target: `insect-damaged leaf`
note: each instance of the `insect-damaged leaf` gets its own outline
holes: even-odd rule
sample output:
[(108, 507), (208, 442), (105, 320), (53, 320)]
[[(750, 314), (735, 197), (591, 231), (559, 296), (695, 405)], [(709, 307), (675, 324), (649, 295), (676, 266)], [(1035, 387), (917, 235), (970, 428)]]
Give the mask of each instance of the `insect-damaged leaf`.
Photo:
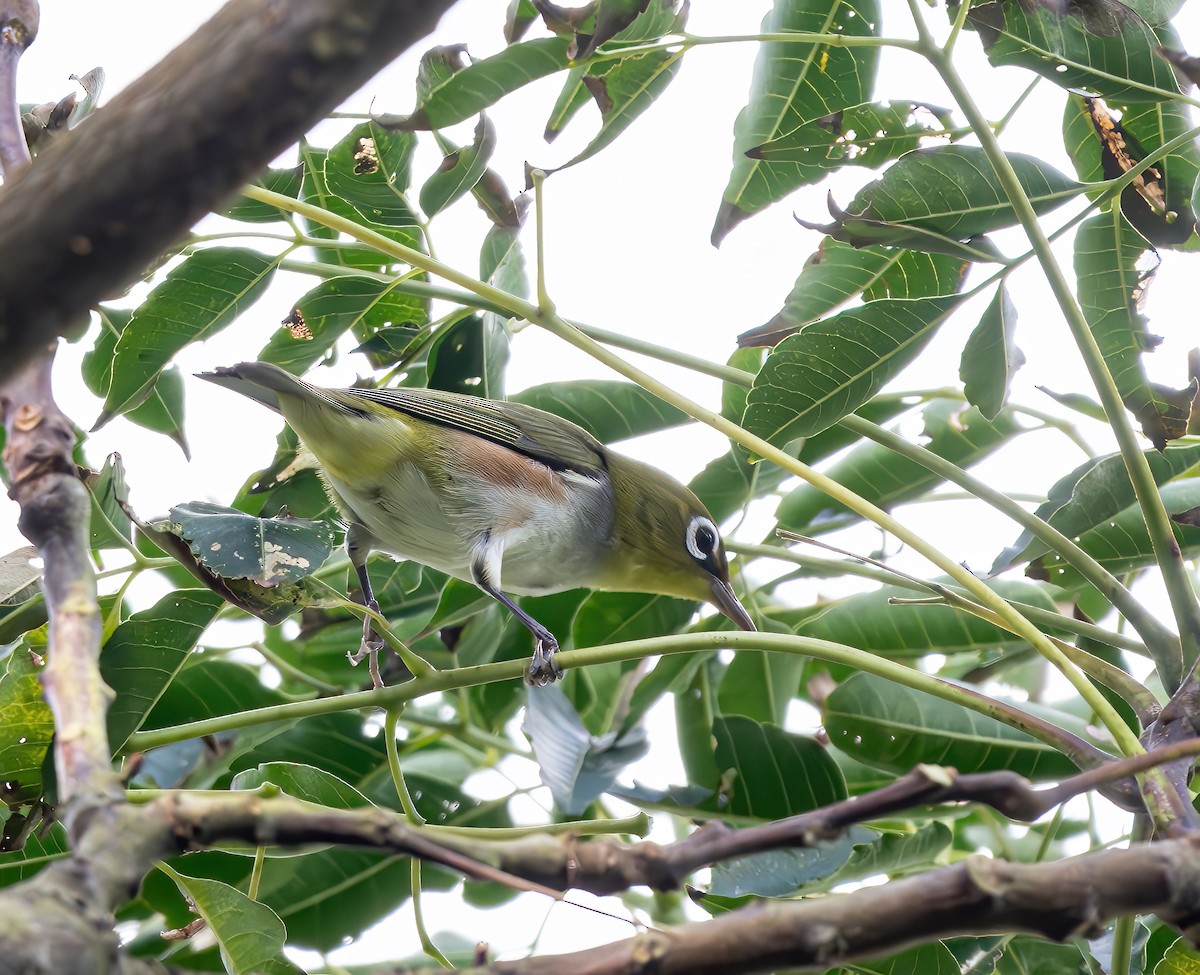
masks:
[[(1138, 307), (1158, 262), (1149, 244), (1118, 211), (1093, 215), (1080, 226), (1075, 238), (1075, 265), (1080, 305), (1125, 405), (1138, 418), (1143, 432), (1160, 451), (1168, 441), (1184, 435), (1197, 381), (1180, 391), (1148, 382), (1141, 359), (1142, 354), (1156, 347), (1162, 339), (1149, 333)], [(1144, 261), (1149, 253), (1155, 260), (1148, 269)]]
[(1093, 0), (1087, 3), (1031, 3), (1020, 0), (998, 0), (972, 5), (967, 20), (977, 31), (992, 65), (1016, 65), (1032, 70), (1062, 87), (1096, 93), (1106, 98), (1128, 97), (1142, 100), (1171, 97), (1178, 93), (1178, 85), (1169, 64), (1156, 53), (1160, 42), (1153, 28), (1128, 4), (1115, 0)]
[[(1120, 208), (1132, 225), (1154, 245), (1173, 247), (1187, 243), (1195, 230), (1195, 214), (1190, 196), (1200, 171), (1200, 151), (1190, 140), (1147, 168), (1141, 160), (1191, 129), (1192, 121), (1186, 107), (1166, 102), (1119, 103), (1109, 107), (1103, 100), (1069, 95), (1063, 118), (1063, 136), (1080, 180), (1092, 182), (1116, 179), (1133, 170), (1139, 173), (1120, 193)], [(1112, 205), (1105, 199), (1104, 208)]]
[(921, 147), (922, 143), (935, 137), (949, 135), (950, 110), (912, 101), (889, 101), (851, 106), (804, 124), (769, 142), (745, 151), (748, 157), (769, 162), (789, 161), (814, 165), (818, 160), (878, 168), (889, 160)]

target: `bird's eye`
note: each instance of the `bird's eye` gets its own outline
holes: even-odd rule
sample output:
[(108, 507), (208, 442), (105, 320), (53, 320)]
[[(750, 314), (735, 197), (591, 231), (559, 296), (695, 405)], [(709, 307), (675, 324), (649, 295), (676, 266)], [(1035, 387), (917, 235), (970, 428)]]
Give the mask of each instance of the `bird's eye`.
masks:
[(696, 515), (690, 521), (686, 530), (685, 543), (690, 554), (699, 562), (703, 563), (712, 558), (717, 549), (719, 542), (719, 533), (714, 523), (704, 516)]

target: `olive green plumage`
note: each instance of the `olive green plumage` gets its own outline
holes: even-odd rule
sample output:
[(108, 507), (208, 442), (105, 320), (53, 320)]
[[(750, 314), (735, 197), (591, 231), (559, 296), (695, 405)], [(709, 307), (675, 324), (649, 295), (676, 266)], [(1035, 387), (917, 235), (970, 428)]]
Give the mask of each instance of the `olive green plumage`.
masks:
[[(267, 363), (245, 363), (200, 376), (243, 394), (282, 414), (316, 459), (348, 528), (347, 543), (369, 606), (373, 602), (364, 565), (372, 547), (416, 561), (475, 584), (507, 606), (534, 635), (537, 648), (525, 679), (538, 685), (555, 680), (561, 672), (553, 656), (558, 641), (505, 594), (550, 593), (578, 587), (655, 593), (708, 601), (745, 629), (753, 629), (752, 621), (731, 590), (725, 553), (713, 518), (690, 490), (660, 470), (610, 450), (576, 424), (534, 407), (431, 390), (396, 389), (321, 389)], [(363, 654), (375, 654), (381, 643), (365, 626)]]

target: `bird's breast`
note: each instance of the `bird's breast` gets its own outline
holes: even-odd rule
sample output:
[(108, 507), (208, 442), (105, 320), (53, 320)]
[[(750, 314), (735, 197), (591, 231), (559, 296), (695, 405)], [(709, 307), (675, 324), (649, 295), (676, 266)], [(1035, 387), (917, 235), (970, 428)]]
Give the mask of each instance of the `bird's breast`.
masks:
[(418, 460), (400, 457), (379, 476), (355, 485), (327, 470), (326, 474), (334, 494), (348, 517), (363, 525), (375, 539), (377, 548), (469, 581), (471, 561), (479, 546), (490, 542), (502, 546), (500, 589), (517, 594), (548, 593), (592, 585), (607, 557), (613, 522), (613, 495), (607, 479), (558, 470), (500, 446), (475, 440), (471, 450), (462, 449), (453, 436), (437, 450)]

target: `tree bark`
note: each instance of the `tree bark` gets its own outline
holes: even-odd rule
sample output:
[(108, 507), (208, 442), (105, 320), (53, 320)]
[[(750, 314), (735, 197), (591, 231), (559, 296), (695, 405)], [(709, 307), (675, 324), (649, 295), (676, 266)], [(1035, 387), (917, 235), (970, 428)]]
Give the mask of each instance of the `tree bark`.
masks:
[(72, 131), (57, 137), (26, 172), (0, 190), (0, 379), (22, 365), (39, 347), (85, 324), (89, 307), (129, 286), (203, 215), (219, 205), (400, 52), (428, 33), (453, 0), (235, 0), (126, 90)]

